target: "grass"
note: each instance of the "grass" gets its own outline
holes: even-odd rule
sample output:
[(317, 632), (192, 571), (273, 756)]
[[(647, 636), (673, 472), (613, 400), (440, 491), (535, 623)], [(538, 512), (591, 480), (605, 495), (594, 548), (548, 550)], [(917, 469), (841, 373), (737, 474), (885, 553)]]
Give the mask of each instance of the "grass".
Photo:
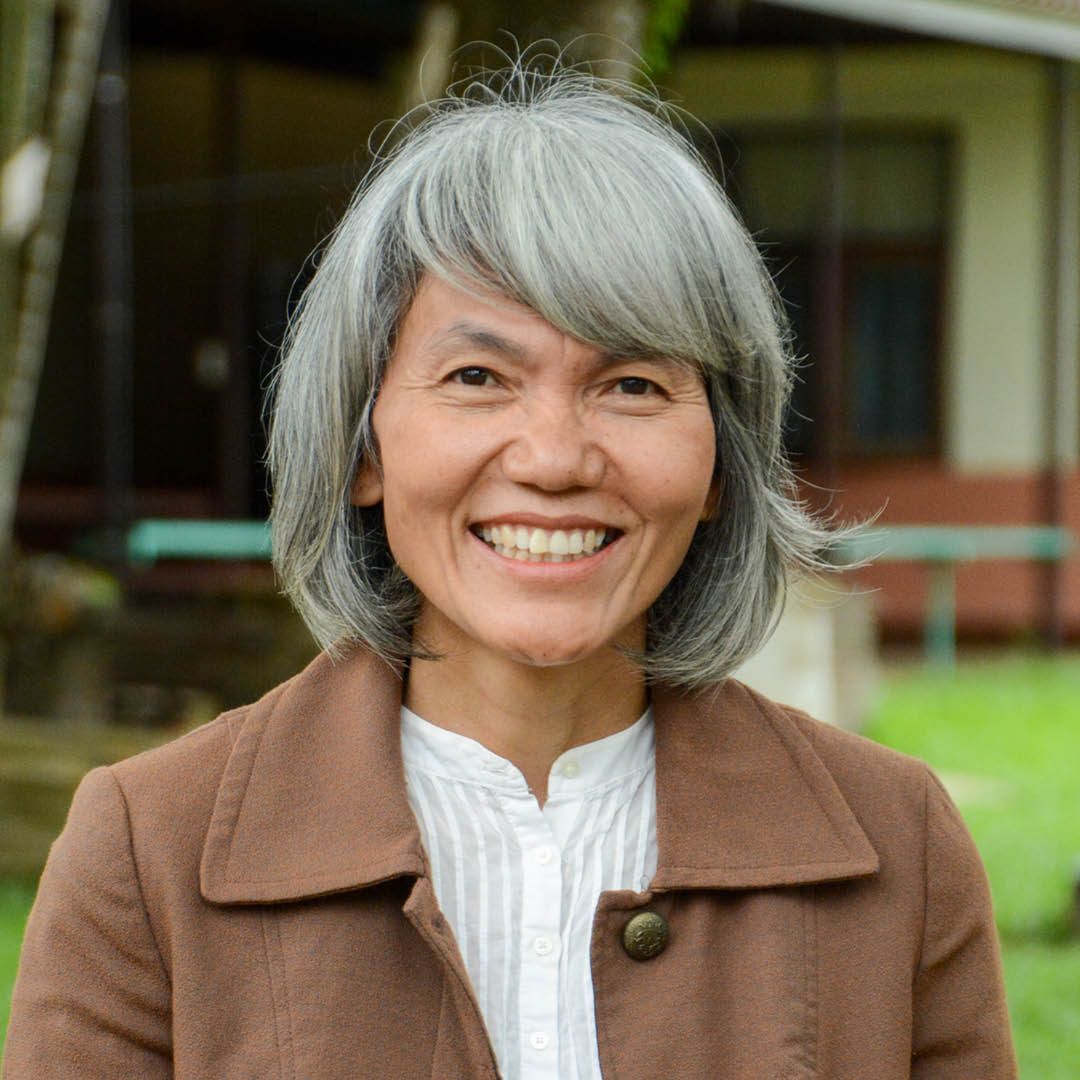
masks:
[(33, 891), (30, 886), (9, 882), (0, 882), (0, 1061), (2, 1057), (3, 1040), (9, 1014), (12, 988), (16, 971), (19, 950), (26, 918), (33, 896)]
[(963, 664), (953, 673), (913, 668), (893, 674), (865, 734), (928, 761), (944, 778), (966, 818), (988, 869), (1002, 943), (1008, 997), (1022, 1076), (1034, 1080), (1075, 1080), (1080, 1054), (1080, 939), (1066, 937), (1080, 848), (1080, 660), (1015, 658)]
[(1075, 1080), (1080, 1060), (1080, 944), (1016, 942), (1003, 940), (1003, 955), (1008, 996), (1021, 1073), (1026, 1080)]
[[(1080, 1053), (1080, 939), (1065, 936), (1073, 880), (1080, 852), (1080, 659), (1038, 660), (1020, 658), (963, 664), (954, 672), (934, 672), (917, 666), (892, 673), (865, 734), (930, 762), (948, 783), (977, 841), (989, 873), (1002, 940), (1007, 988), (1022, 1076), (1027, 1080), (1075, 1080)], [(32, 892), (25, 886), (0, 883), (0, 1041), (6, 1026), (19, 943)]]

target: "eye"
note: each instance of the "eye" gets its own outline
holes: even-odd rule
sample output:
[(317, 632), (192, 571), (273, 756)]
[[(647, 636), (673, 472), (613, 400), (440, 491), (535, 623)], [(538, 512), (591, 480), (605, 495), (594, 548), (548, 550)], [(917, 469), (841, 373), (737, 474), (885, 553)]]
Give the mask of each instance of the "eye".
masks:
[(640, 377), (625, 377), (618, 380), (616, 384), (618, 391), (622, 394), (636, 396), (644, 396), (659, 390), (657, 384), (647, 379)]
[(490, 370), (479, 366), (473, 366), (460, 369), (452, 373), (451, 380), (461, 385), (473, 387), (483, 387), (494, 385), (494, 376)]

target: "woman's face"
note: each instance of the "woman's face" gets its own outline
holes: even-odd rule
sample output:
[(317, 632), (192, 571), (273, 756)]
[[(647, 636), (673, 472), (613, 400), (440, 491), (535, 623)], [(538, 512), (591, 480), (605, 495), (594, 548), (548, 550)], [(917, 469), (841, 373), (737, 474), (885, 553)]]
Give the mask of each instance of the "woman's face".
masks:
[(383, 471), (363, 464), (352, 489), (356, 505), (382, 504), (393, 557), (424, 597), (417, 635), (440, 653), (480, 647), (531, 665), (560, 665), (583, 659), (616, 642), (642, 647), (647, 610), (679, 568), (699, 521), (712, 509), (715, 434), (704, 385), (698, 376), (667, 360), (620, 360), (571, 338), (529, 309), (501, 298), (480, 299), (438, 279), (426, 277), (403, 321), (372, 417)]

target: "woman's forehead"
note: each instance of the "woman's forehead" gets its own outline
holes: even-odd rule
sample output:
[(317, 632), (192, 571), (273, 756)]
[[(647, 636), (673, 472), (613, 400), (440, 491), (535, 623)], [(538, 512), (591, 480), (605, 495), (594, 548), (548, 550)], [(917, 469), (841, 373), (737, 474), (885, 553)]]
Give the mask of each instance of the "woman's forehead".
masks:
[(512, 358), (522, 358), (530, 343), (538, 340), (568, 337), (530, 307), (503, 294), (455, 282), (439, 276), (425, 274), (400, 324), (399, 339), (404, 337), (429, 349), (478, 348), (505, 353)]
[(687, 366), (667, 357), (615, 349), (586, 342), (555, 326), (532, 308), (502, 294), (462, 285), (435, 275), (425, 275), (399, 328), (395, 353), (406, 351), (434, 359), (450, 356), (475, 355), (501, 358), (514, 365), (525, 366), (558, 353), (582, 361), (592, 368), (601, 368), (618, 362), (634, 359), (681, 367)]

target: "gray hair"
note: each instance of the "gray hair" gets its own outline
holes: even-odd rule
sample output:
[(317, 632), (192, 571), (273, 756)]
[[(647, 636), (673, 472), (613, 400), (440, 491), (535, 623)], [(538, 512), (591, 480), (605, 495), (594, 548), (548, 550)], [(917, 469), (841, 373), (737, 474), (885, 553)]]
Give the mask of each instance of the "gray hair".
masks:
[(520, 60), (505, 71), (471, 81), (403, 127), (401, 139), (379, 158), (329, 240), (289, 327), (275, 381), (269, 456), (274, 495), (271, 517), (274, 563), (285, 591), (324, 648), (359, 642), (394, 663), (418, 654), (411, 632), (421, 599), (390, 554), (380, 508), (356, 509), (348, 499), (352, 480), (365, 454), (378, 461), (370, 416), (401, 320), (425, 273), (519, 302), (583, 343), (626, 355), (669, 357), (693, 366), (705, 380), (715, 423), (720, 512), (699, 525), (683, 564), (648, 613), (646, 650), (637, 659), (648, 677), (692, 690), (719, 681), (765, 642), (779, 615), (789, 571), (822, 566), (820, 553), (830, 534), (800, 505), (782, 444), (782, 427), (793, 371), (782, 308), (757, 250), (672, 108), (647, 91), (558, 67), (545, 71)]

